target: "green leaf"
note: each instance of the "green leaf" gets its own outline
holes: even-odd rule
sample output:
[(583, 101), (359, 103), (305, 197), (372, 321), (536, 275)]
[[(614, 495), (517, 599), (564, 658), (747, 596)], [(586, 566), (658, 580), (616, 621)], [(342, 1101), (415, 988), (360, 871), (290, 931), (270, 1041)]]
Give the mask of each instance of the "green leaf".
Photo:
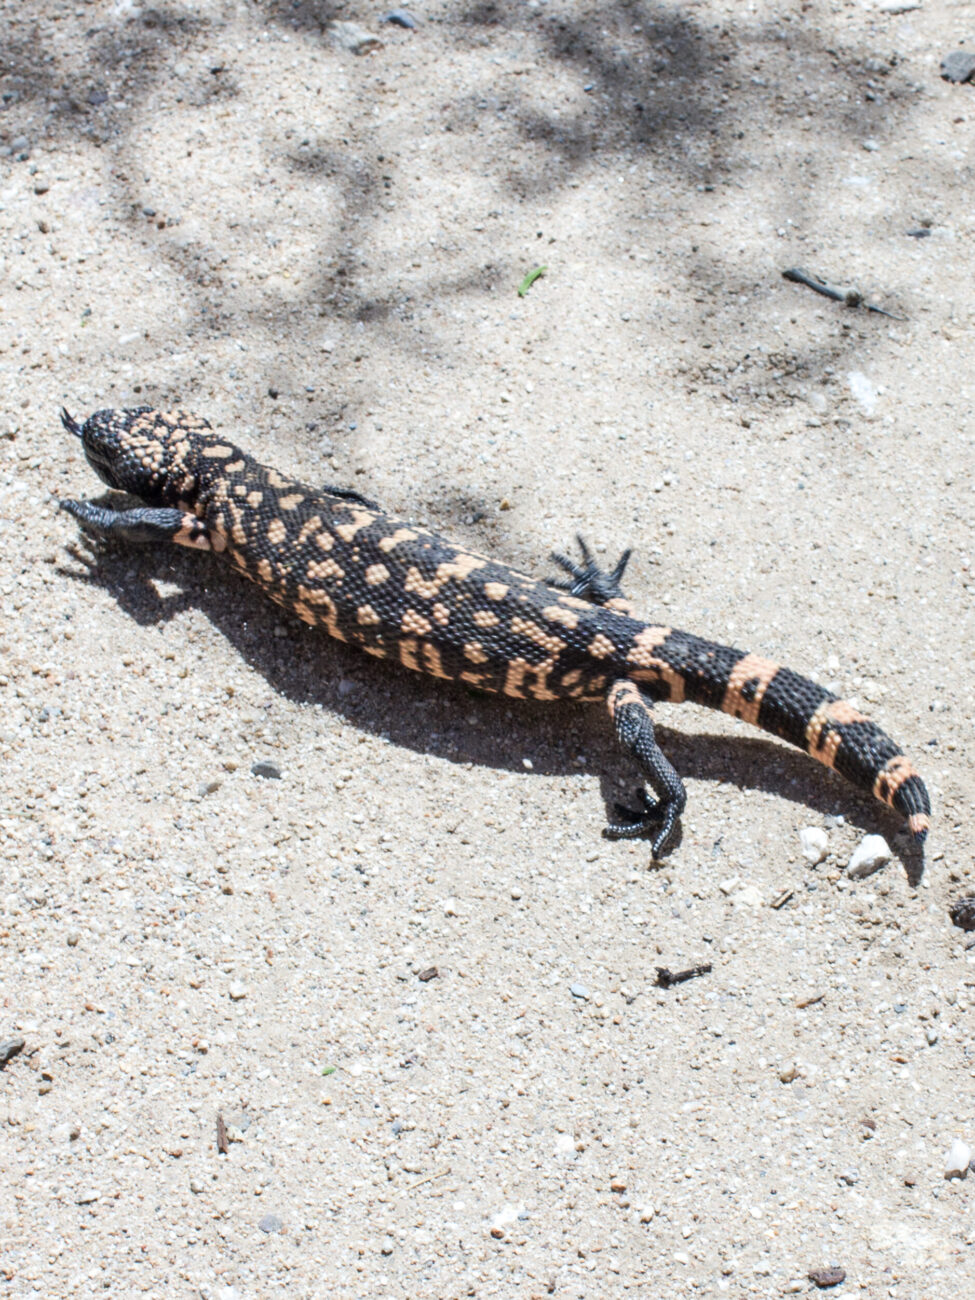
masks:
[(518, 287), (518, 296), (524, 297), (534, 282), (546, 272), (547, 266), (543, 265), (529, 272), (523, 279)]

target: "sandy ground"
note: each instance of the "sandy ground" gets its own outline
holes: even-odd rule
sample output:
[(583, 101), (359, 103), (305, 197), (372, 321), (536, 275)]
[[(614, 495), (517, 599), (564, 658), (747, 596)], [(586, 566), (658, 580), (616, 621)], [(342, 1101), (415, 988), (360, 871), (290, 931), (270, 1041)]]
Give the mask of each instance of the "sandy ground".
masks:
[[(0, 1075), (0, 1290), (4, 1296), (313, 1297), (773, 1297), (812, 1290), (807, 1271), (836, 1264), (848, 1275), (832, 1296), (934, 1299), (975, 1288), (972, 1180), (944, 1180), (944, 1154), (955, 1137), (975, 1143), (975, 958), (946, 914), (951, 899), (972, 890), (973, 616), (973, 87), (940, 80), (940, 57), (975, 36), (973, 5), (927, 0), (897, 15), (860, 1), (418, 3), (414, 30), (381, 23), (382, 5), (203, 0), (197, 4), (5, 0), (0, 35), (2, 773), (0, 891), (1, 1037), (26, 1041)], [(205, 555), (86, 547), (56, 499), (101, 492), (56, 412), (180, 401), (266, 460), (307, 480), (351, 483), (400, 513), (541, 574), (578, 528), (607, 554), (635, 546), (628, 587), (648, 616), (782, 659), (855, 698), (909, 750), (930, 784), (937, 816), (919, 886), (895, 819), (799, 754), (711, 712), (661, 708), (661, 738), (691, 791), (680, 844), (656, 867), (645, 846), (601, 840), (606, 804), (635, 783), (600, 711), (486, 701), (371, 661), (308, 631)], [(892, 317), (838, 305), (780, 277), (794, 264), (863, 293)], [(880, 874), (851, 882), (842, 870), (865, 833), (883, 833), (899, 854)], [(358, 57), (336, 41), (331, 19), (358, 23), (383, 43)], [(802, 827), (826, 826), (831, 856), (814, 868), (799, 853)], [(709, 962), (712, 973), (664, 992), (654, 971)], [(521, 277), (543, 263), (548, 271), (519, 299)]]

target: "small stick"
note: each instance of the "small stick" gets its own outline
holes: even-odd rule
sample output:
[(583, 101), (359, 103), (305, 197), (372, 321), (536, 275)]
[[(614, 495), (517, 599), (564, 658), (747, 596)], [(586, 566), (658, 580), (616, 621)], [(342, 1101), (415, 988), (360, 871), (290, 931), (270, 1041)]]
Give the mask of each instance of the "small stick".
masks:
[(409, 1185), (408, 1191), (412, 1191), (425, 1184), (449, 1175), (451, 1171), (450, 1167), (429, 1175)]
[(799, 268), (789, 268), (782, 272), (783, 278), (805, 286), (823, 296), (851, 307), (863, 307), (868, 311), (896, 320), (906, 319), (865, 301), (862, 294), (856, 288), (844, 291), (834, 288)]
[(664, 967), (657, 967), (657, 985), (665, 989), (682, 982), (710, 973), (713, 966), (709, 963), (700, 965), (677, 972), (673, 972)]
[(229, 1145), (226, 1125), (222, 1113), (218, 1112), (216, 1119), (216, 1144), (218, 1152), (225, 1155), (229, 1153)]

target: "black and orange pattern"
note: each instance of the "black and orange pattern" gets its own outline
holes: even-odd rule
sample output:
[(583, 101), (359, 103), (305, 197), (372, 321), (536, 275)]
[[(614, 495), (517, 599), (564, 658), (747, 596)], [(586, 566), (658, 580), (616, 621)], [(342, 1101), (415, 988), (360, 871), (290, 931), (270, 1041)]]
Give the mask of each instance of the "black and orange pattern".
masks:
[(691, 701), (729, 713), (797, 746), (903, 814), (917, 841), (925, 839), (931, 809), (924, 784), (898, 746), (876, 725), (819, 685), (771, 661), (668, 627), (644, 623), (618, 589), (629, 552), (609, 574), (599, 570), (581, 540), (582, 564), (555, 555), (572, 580), (543, 582), (383, 513), (373, 502), (353, 491), (336, 487), (310, 488), (261, 464), (212, 431), (206, 421), (182, 411), (97, 411), (82, 426), (63, 412), (64, 426), (81, 438), (87, 459), (105, 481), (142, 499), (144, 507), (119, 513), (87, 502), (65, 501), (61, 505), (90, 530), (141, 540), (162, 540), (219, 553), (277, 602), (306, 622), (381, 659), (483, 691), (520, 699), (606, 701), (621, 743), (634, 754), (657, 798), (643, 795), (644, 808), (606, 829), (615, 837), (651, 833), (654, 855), (661, 853), (685, 804), (684, 786), (656, 743), (650, 712), (652, 700)]

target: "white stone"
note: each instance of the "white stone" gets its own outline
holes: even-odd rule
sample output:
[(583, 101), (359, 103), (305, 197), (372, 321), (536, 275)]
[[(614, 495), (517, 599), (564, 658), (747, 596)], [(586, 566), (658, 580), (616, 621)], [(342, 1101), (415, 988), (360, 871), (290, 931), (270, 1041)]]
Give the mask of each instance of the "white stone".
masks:
[(732, 901), (737, 905), (758, 908), (762, 906), (763, 902), (761, 893), (757, 887), (753, 885), (747, 885), (733, 895)]
[(890, 861), (892, 852), (885, 839), (878, 835), (868, 835), (858, 845), (851, 856), (847, 866), (847, 875), (853, 878), (863, 878), (873, 873)]
[(229, 997), (235, 1001), (244, 999), (247, 996), (248, 990), (246, 985), (239, 981), (235, 981), (230, 984), (228, 991)]
[(972, 1151), (969, 1145), (956, 1137), (946, 1155), (944, 1171), (946, 1178), (957, 1177), (964, 1177), (968, 1169), (972, 1156)]
[(851, 371), (848, 376), (848, 381), (851, 393), (863, 412), (868, 416), (873, 414), (877, 403), (877, 390), (869, 378), (860, 371)]
[(811, 826), (802, 828), (799, 833), (802, 856), (813, 865), (823, 862), (828, 854), (828, 834), (820, 827)]

